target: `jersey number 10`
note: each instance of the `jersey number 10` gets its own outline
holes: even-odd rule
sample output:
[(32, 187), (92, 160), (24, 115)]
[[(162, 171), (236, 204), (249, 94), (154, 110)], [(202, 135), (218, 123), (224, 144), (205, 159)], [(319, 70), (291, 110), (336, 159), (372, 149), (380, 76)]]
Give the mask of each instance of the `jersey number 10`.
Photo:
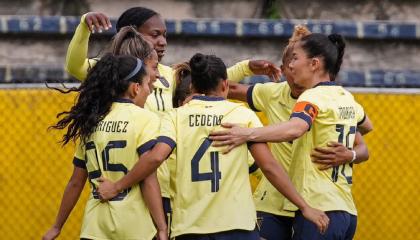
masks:
[[(337, 123), (336, 127), (336, 131), (339, 132), (338, 142), (345, 145), (348, 149), (352, 148), (353, 146), (350, 147), (350, 134), (356, 134), (356, 127), (354, 126), (350, 126), (349, 131), (346, 135), (346, 138), (344, 139), (345, 130), (345, 126)], [(346, 179), (348, 184), (352, 184), (352, 176), (346, 176), (345, 174), (345, 170), (346, 164), (341, 165), (342, 168), (340, 172), (339, 170), (340, 166), (333, 167), (332, 172), (332, 180), (333, 182), (337, 182), (339, 173), (341, 172), (341, 173), (345, 178)], [(349, 167), (352, 167), (352, 164), (349, 164)]]

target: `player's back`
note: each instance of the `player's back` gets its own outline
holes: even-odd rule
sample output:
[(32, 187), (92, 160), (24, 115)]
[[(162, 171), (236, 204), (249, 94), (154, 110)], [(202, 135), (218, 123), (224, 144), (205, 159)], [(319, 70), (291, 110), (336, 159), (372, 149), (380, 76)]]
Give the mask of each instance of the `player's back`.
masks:
[[(103, 120), (99, 122), (94, 132), (84, 146), (85, 160), (92, 192), (86, 206), (84, 220), (81, 232), (81, 237), (88, 238), (115, 239), (151, 239), (156, 232), (153, 223), (146, 205), (141, 195), (140, 186), (136, 185), (128, 189), (121, 192), (117, 196), (106, 203), (101, 203), (95, 189), (98, 185), (97, 178), (102, 176), (112, 181), (116, 181), (120, 179), (130, 171), (137, 161), (140, 154), (148, 149), (156, 135), (158, 127), (152, 127), (160, 120), (151, 112), (141, 108), (128, 101), (120, 100), (122, 101), (113, 103), (111, 110)], [(155, 131), (155, 133), (147, 132), (149, 131)]]
[(176, 157), (175, 182), (171, 184), (174, 188), (175, 194), (173, 205), (173, 217), (172, 232), (174, 236), (190, 233), (212, 233), (236, 229), (253, 230), (255, 226), (255, 214), (248, 174), (248, 150), (245, 144), (236, 148), (227, 154), (222, 154), (220, 148), (211, 147), (211, 142), (208, 138), (210, 132), (218, 128), (222, 122), (236, 123), (248, 127), (257, 127), (262, 126), (255, 114), (241, 104), (229, 102), (222, 98), (202, 96), (196, 96), (186, 105), (175, 110), (169, 114), (176, 132)]
[[(364, 113), (362, 108), (354, 99), (350, 92), (341, 87), (330, 82), (305, 91), (298, 100), (293, 113), (292, 117), (306, 112), (315, 116), (311, 127), (307, 133), (293, 143), (292, 162), (290, 172), (292, 180), (299, 192), (301, 193), (311, 206), (326, 211), (342, 210), (353, 214), (357, 214), (351, 193), (352, 177), (352, 164), (347, 164), (327, 170), (319, 170), (319, 165), (312, 163), (310, 156), (311, 150), (316, 147), (326, 147), (328, 142), (339, 142), (351, 149), (353, 146), (357, 125), (364, 117)], [(289, 203), (287, 209), (292, 210)]]

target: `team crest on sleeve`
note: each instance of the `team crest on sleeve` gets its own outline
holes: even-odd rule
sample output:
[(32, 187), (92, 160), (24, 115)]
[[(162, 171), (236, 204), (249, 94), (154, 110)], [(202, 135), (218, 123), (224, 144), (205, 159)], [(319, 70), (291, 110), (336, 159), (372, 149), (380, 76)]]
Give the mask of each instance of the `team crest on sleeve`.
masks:
[(163, 85), (164, 86), (167, 88), (171, 85), (169, 83), (164, 77), (160, 77), (159, 79), (160, 81)]

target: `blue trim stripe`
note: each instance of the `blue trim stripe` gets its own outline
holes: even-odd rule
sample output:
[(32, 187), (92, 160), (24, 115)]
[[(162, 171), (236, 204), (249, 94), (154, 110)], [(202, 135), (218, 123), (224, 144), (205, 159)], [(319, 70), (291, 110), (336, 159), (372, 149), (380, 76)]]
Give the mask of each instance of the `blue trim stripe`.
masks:
[(208, 96), (196, 95), (198, 96), (194, 96), (191, 98), (195, 100), (210, 101), (221, 101), (226, 100), (226, 99), (222, 97)]
[(333, 81), (329, 81), (327, 82), (321, 82), (315, 85), (314, 87), (323, 86), (336, 86), (337, 84), (337, 83)]
[(363, 124), (363, 122), (364, 122), (366, 118), (366, 114), (365, 113), (362, 119), (363, 120), (360, 120), (357, 124), (358, 127), (360, 125)]
[(117, 99), (113, 102), (124, 103), (133, 103), (133, 101), (129, 99), (120, 98), (118, 99)]
[(253, 92), (255, 85), (253, 85), (249, 87), (247, 91), (246, 98), (247, 98), (247, 102), (249, 106), (253, 111), (259, 112), (261, 111), (257, 109), (254, 104), (252, 94), (253, 96)]
[(176, 146), (176, 142), (172, 139), (166, 136), (159, 136), (157, 139), (158, 144), (160, 142), (167, 144), (168, 145), (169, 145), (171, 149), (174, 149)]
[(150, 140), (145, 143), (139, 147), (137, 149), (138, 154), (141, 155), (153, 148), (155, 146), (157, 142), (155, 139), (151, 139), (153, 140)]
[(312, 121), (311, 117), (306, 114), (303, 112), (293, 112), (290, 117), (291, 118), (296, 117), (301, 119), (305, 121), (308, 125), (309, 126), (308, 131), (310, 130), (312, 125)]
[(259, 168), (259, 167), (255, 161), (250, 167), (249, 165), (249, 174), (251, 174), (258, 170)]
[(80, 168), (86, 169), (86, 162), (83, 160), (76, 157), (74, 157), (73, 160), (73, 165)]

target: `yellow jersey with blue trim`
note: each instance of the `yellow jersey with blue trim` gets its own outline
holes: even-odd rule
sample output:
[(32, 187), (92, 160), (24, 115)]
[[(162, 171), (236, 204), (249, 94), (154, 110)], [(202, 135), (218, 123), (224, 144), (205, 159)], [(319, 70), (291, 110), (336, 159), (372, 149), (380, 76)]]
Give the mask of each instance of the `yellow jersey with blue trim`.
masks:
[(211, 131), (221, 129), (220, 125), (224, 122), (235, 123), (245, 127), (261, 127), (261, 123), (256, 115), (242, 104), (230, 102), (221, 97), (195, 96), (190, 102), (183, 106), (168, 112), (162, 121), (161, 133), (158, 140), (169, 145), (174, 151), (176, 157), (170, 160), (175, 162), (172, 166), (171, 186), (175, 192), (172, 203), (173, 210), (171, 231), (173, 237), (185, 234), (206, 234), (237, 229), (254, 230), (256, 221), (256, 213), (253, 201), (249, 179), (248, 149), (246, 144), (238, 147), (227, 154), (221, 154), (221, 149), (212, 146), (212, 141), (208, 138)]
[[(249, 106), (255, 111), (262, 111), (267, 117), (269, 124), (273, 124), (286, 121), (289, 119), (293, 108), (296, 102), (296, 98), (293, 98), (291, 94), (291, 90), (287, 82), (283, 82), (279, 83), (270, 83), (258, 84), (248, 87), (247, 100)], [(283, 209), (283, 205), (285, 198), (268, 180), (265, 176), (263, 176), (254, 193), (254, 200), (257, 211), (260, 211), (282, 216), (294, 217), (294, 213)], [(272, 152), (276, 159), (288, 173), (291, 161), (292, 142), (283, 142), (281, 143), (270, 143), (271, 152)]]
[[(299, 97), (290, 118), (299, 118), (307, 122), (309, 127), (308, 131), (294, 142), (292, 152), (292, 160), (289, 173), (293, 183), (298, 191), (308, 203), (312, 207), (325, 211), (344, 211), (357, 216), (357, 211), (353, 199), (351, 191), (352, 183), (352, 163), (347, 163), (343, 165), (326, 170), (319, 170), (320, 165), (313, 163), (310, 156), (312, 150), (317, 147), (326, 147), (328, 142), (333, 141), (339, 142), (343, 144), (348, 148), (353, 148), (353, 146), (358, 124), (362, 123), (365, 118), (365, 114), (361, 105), (357, 103), (350, 92), (332, 82), (321, 82), (313, 88), (307, 90)], [(297, 207), (293, 205), (290, 201), (285, 200), (285, 210), (296, 211)]]
[(134, 105), (130, 100), (121, 99), (113, 103), (109, 113), (99, 122), (91, 136), (84, 142), (77, 145), (73, 162), (75, 166), (87, 169), (91, 192), (85, 210), (80, 237), (90, 239), (128, 239), (149, 240), (153, 238), (156, 232), (152, 219), (142, 196), (139, 183), (121, 192), (110, 201), (102, 203), (96, 190), (98, 185), (97, 179), (102, 176), (113, 181), (119, 180), (130, 171), (138, 160), (140, 155), (148, 151), (155, 145), (160, 126), (159, 118), (154, 113)]

